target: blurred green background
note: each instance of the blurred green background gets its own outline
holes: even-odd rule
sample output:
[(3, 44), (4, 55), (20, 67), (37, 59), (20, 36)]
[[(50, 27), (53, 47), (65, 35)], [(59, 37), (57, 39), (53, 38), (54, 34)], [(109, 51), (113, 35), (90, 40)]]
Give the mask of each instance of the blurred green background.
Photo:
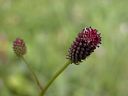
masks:
[(102, 45), (84, 62), (77, 66), (73, 64), (68, 67), (65, 71), (52, 85), (47, 92), (46, 96), (128, 96), (128, 66), (127, 62), (128, 58), (128, 9), (128, 0), (0, 0), (0, 96), (38, 96), (38, 88), (34, 82), (32, 77), (25, 64), (17, 58), (13, 52), (12, 47), (12, 42), (18, 37), (23, 38), (27, 45), (28, 51), (25, 57), (36, 73), (43, 86), (52, 76), (67, 60), (65, 59), (67, 51), (77, 34), (85, 27), (91, 26), (101, 32), (102, 40)]

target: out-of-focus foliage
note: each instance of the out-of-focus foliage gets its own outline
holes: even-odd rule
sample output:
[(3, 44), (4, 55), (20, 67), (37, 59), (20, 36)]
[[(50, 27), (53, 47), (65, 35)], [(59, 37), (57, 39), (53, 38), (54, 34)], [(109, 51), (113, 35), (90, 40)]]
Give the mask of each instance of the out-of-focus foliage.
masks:
[(44, 86), (51, 77), (66, 61), (65, 56), (66, 58), (67, 51), (70, 45), (76, 36), (82, 29), (82, 28), (91, 26), (98, 29), (101, 33), (102, 39), (102, 43), (101, 47), (96, 50), (89, 58), (78, 66), (72, 64), (69, 67), (54, 83), (47, 92), (47, 96), (128, 96), (128, 66), (127, 62), (128, 54), (128, 15), (128, 0), (0, 0), (0, 96), (37, 96), (39, 91), (38, 87), (34, 83), (33, 79), (24, 63), (18, 59), (15, 55), (12, 50), (12, 41), (17, 37), (23, 38), (28, 48), (27, 53), (25, 57), (34, 69), (41, 82)]

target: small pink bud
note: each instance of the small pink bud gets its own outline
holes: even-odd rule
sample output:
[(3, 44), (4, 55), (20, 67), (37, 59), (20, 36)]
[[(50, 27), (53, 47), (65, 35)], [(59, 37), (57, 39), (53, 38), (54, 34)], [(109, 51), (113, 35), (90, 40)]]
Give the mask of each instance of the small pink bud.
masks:
[(25, 43), (22, 39), (18, 38), (16, 38), (16, 39), (13, 43), (13, 49), (16, 55), (18, 56), (22, 56), (26, 54), (26, 47)]

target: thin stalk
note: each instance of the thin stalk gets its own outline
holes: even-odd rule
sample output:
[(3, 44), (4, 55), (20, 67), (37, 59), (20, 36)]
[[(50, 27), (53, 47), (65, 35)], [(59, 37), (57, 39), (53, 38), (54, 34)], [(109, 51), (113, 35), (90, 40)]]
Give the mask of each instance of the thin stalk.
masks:
[(49, 87), (60, 74), (68, 67), (69, 64), (70, 66), (71, 62), (72, 61), (67, 61), (69, 62), (66, 62), (64, 66), (58, 71), (56, 73), (47, 84), (41, 92), (39, 96), (44, 96), (45, 93)]
[(23, 56), (21, 58), (27, 66), (31, 73), (36, 83), (40, 90), (44, 90), (43, 89), (35, 73), (31, 67), (28, 63)]

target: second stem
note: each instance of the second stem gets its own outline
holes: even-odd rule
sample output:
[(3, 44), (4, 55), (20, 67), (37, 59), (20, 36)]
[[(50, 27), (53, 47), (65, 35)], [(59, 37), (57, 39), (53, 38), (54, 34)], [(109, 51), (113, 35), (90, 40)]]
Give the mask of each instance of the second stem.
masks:
[(33, 79), (34, 77), (36, 84), (37, 82), (37, 86), (41, 89), (39, 90), (43, 90), (43, 89), (35, 73), (31, 67), (27, 62), (24, 57), (21, 57), (21, 58), (27, 66), (33, 76)]

